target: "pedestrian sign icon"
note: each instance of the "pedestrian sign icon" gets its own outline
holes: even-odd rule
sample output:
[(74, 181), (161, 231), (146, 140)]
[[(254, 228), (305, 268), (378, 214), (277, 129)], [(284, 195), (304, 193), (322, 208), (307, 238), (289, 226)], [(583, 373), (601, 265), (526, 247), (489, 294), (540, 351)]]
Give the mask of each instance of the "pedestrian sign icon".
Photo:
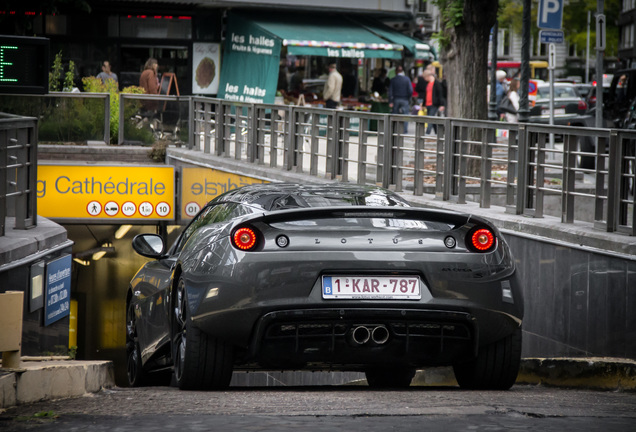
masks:
[(100, 214), (102, 210), (102, 206), (100, 202), (96, 201), (92, 201), (88, 203), (87, 208), (87, 212), (92, 216), (96, 216)]

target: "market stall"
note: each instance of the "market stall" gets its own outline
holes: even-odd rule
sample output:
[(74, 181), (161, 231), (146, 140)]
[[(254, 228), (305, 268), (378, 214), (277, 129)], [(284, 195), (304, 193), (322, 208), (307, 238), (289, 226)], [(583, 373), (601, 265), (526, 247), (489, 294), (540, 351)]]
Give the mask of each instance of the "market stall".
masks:
[[(282, 51), (287, 56), (309, 56), (333, 59), (387, 59), (393, 61), (402, 61), (405, 55), (432, 56), (432, 52), (427, 45), (393, 30), (389, 27), (368, 18), (352, 18), (339, 15), (317, 14), (259, 14), (231, 11), (228, 16), (227, 32), (220, 79), (218, 96), (223, 99), (247, 102), (274, 103), (279, 77), (279, 66)], [(345, 98), (342, 102), (345, 107), (364, 111), (371, 111), (371, 103), (361, 102), (354, 98)], [(308, 104), (321, 105), (320, 99), (305, 100)]]

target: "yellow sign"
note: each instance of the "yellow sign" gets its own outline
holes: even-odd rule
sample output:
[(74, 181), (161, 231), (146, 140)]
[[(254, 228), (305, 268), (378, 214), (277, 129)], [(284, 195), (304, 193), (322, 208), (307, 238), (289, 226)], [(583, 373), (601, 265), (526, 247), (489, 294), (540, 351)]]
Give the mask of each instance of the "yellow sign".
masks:
[(55, 219), (80, 219), (93, 221), (116, 220), (142, 221), (161, 220), (175, 220), (175, 211), (174, 168), (166, 166), (150, 167), (131, 166), (75, 165), (50, 165), (38, 164), (38, 215)]
[(187, 168), (183, 167), (182, 174), (181, 215), (182, 219), (190, 219), (194, 217), (211, 199), (223, 193), (239, 187), (257, 183), (268, 183), (268, 181), (206, 168)]

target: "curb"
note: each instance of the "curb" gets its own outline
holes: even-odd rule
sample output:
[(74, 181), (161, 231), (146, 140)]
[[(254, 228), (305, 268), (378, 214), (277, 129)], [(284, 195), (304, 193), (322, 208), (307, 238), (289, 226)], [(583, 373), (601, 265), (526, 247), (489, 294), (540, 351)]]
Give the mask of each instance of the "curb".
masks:
[(636, 391), (636, 361), (628, 359), (606, 358), (592, 357), (594, 358), (528, 358), (523, 360), (521, 366), (517, 380), (517, 384), (530, 384), (551, 386), (567, 388), (580, 388), (598, 390), (629, 391)]
[(0, 408), (7, 408), (12, 406), (54, 399), (72, 397), (96, 392), (104, 388), (110, 388), (115, 386), (113, 362), (107, 361), (86, 361), (48, 360), (42, 361), (22, 361), (20, 369), (0, 369)]
[[(79, 396), (100, 391), (101, 389), (115, 387), (114, 368), (111, 361), (83, 361), (52, 359), (23, 358), (20, 369), (0, 369), (0, 409), (40, 401)], [(516, 385), (541, 385), (554, 387), (609, 391), (636, 391), (636, 360), (609, 358), (527, 358), (522, 360)], [(433, 367), (418, 371), (412, 382), (412, 386), (457, 386), (452, 367)], [(364, 379), (349, 384), (363, 385)]]
[[(516, 381), (516, 385), (540, 385), (553, 387), (611, 391), (636, 391), (636, 361), (628, 359), (606, 358), (530, 358), (522, 359), (518, 376)], [(419, 386), (457, 386), (452, 367), (439, 367), (419, 370), (413, 380), (412, 385)]]

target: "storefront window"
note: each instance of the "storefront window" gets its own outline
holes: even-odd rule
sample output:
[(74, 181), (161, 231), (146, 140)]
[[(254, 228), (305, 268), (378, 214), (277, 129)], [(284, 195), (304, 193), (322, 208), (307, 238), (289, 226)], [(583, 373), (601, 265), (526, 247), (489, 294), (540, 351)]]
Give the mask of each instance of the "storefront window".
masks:
[[(152, 16), (142, 15), (130, 15), (120, 17), (119, 22), (119, 37), (134, 38), (158, 38), (181, 39), (192, 39), (192, 19), (188, 16), (168, 16), (156, 15)], [(109, 25), (109, 31), (112, 26)]]

